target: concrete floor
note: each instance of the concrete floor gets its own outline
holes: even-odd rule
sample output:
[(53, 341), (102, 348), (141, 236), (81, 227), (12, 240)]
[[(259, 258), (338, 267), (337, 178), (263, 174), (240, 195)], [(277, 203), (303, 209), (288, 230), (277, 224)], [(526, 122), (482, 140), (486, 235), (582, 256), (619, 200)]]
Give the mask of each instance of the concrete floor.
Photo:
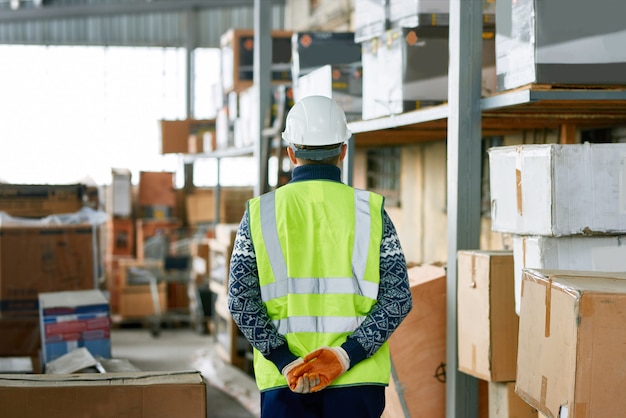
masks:
[(147, 328), (135, 327), (119, 327), (111, 329), (112, 358), (126, 359), (142, 371), (162, 371), (199, 370), (207, 381), (207, 418), (254, 418), (260, 416), (258, 391), (252, 377), (222, 361), (214, 351), (214, 341), (212, 335), (201, 335), (186, 327), (162, 329), (159, 336), (153, 337)]

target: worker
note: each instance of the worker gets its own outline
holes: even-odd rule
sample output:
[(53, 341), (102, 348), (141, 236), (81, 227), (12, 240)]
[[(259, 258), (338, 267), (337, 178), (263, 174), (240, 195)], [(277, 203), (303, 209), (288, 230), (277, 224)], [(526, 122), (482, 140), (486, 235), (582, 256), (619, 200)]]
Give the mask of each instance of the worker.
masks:
[(249, 200), (237, 233), (231, 256), (228, 289), (228, 305), (234, 321), (254, 349), (254, 375), (260, 394), (261, 418), (351, 418), (381, 417), (385, 406), (385, 387), (389, 383), (391, 367), (388, 339), (413, 307), (405, 258), (394, 226), (384, 208), (384, 199), (381, 195), (342, 184), (340, 164), (346, 156), (347, 142), (351, 137), (343, 110), (331, 99), (323, 96), (308, 96), (296, 103), (288, 112), (282, 137), (288, 143), (287, 153), (294, 166), (291, 181), (275, 190)]

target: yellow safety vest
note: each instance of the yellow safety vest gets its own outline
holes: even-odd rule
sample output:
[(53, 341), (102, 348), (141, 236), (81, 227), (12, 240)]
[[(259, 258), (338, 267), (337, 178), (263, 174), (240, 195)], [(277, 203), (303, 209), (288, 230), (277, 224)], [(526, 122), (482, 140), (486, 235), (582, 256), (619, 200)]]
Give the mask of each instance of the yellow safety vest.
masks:
[[(380, 278), (380, 250), (382, 238), (383, 197), (377, 194), (353, 188), (338, 182), (323, 180), (313, 180), (291, 183), (249, 201), (248, 206), (251, 236), (255, 249), (262, 299), (270, 317), (280, 333), (286, 337), (291, 352), (301, 357), (322, 346), (340, 346), (361, 323), (377, 301)], [(390, 374), (389, 344), (385, 343), (372, 357), (360, 362), (333, 382), (332, 386), (349, 386), (363, 384), (388, 385)], [(286, 385), (286, 381), (275, 365), (255, 349), (254, 354), (255, 379), (261, 391)]]

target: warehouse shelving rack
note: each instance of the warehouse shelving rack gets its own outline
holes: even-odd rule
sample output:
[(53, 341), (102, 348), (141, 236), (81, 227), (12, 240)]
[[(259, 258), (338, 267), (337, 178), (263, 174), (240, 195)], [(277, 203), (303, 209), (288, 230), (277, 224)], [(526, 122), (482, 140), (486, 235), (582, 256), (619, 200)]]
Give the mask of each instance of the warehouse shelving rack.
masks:
[(450, 0), (450, 50), (448, 103), (442, 105), (376, 119), (349, 123), (357, 146), (399, 145), (442, 140), (447, 142), (448, 165), (447, 170), (448, 228), (446, 330), (446, 418), (478, 418), (478, 383), (475, 378), (457, 370), (457, 277), (456, 258), (459, 250), (479, 248), (481, 205), (481, 142), (483, 137), (500, 136), (535, 128), (551, 128), (560, 130), (560, 143), (575, 143), (577, 129), (607, 127), (626, 125), (626, 86), (595, 88), (582, 88), (533, 85), (481, 98), (481, 63), (482, 1)]

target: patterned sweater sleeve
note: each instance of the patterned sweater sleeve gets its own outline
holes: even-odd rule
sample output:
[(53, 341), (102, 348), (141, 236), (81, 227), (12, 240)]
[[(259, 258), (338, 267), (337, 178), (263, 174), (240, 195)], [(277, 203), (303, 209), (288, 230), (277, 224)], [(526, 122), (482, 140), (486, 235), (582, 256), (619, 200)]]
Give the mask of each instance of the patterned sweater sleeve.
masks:
[(255, 253), (249, 229), (249, 216), (246, 210), (238, 230), (231, 256), (228, 289), (228, 307), (234, 321), (250, 344), (269, 360), (273, 362), (279, 370), (297, 358), (289, 349), (285, 337), (280, 334), (269, 317), (262, 301)]
[(376, 303), (367, 317), (342, 346), (350, 357), (351, 367), (360, 361), (373, 355), (390, 337), (407, 315), (412, 308), (412, 301), (405, 258), (394, 226), (386, 211), (383, 211), (383, 233), (380, 256), (380, 279), (379, 292)]

